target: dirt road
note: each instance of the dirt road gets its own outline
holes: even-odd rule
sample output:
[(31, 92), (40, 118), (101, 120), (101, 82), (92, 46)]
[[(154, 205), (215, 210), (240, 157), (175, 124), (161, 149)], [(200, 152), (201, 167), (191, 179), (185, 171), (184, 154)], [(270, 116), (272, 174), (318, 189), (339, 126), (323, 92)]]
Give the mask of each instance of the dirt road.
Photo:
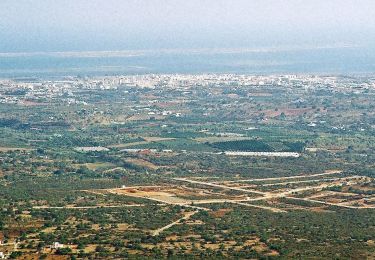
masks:
[(162, 232), (172, 227), (173, 226), (178, 224), (182, 222), (180, 221), (187, 220), (192, 216), (198, 212), (199, 211), (193, 211), (195, 212), (190, 212), (186, 213), (183, 217), (165, 226), (156, 230), (152, 231), (151, 235), (153, 236), (157, 236), (158, 235)]
[(89, 209), (108, 208), (114, 208), (133, 207), (142, 207), (146, 205), (142, 204), (130, 204), (128, 205), (106, 205), (88, 206), (63, 206), (59, 207), (47, 206), (34, 206), (33, 209)]
[(282, 180), (294, 179), (303, 178), (317, 177), (321, 176), (337, 174), (341, 174), (343, 172), (340, 170), (331, 170), (323, 173), (307, 175), (308, 174), (303, 175), (291, 176), (278, 177), (270, 178), (250, 179), (245, 179), (229, 181), (224, 181), (220, 183), (228, 183), (247, 182), (265, 181)]
[(248, 193), (251, 193), (260, 195), (264, 195), (264, 192), (262, 192), (254, 190), (249, 190), (241, 188), (235, 187), (230, 187), (220, 184), (205, 182), (201, 181), (191, 180), (183, 178), (173, 178), (173, 180), (175, 180), (185, 182), (189, 182), (189, 183), (202, 185), (214, 187), (223, 189), (232, 190)]

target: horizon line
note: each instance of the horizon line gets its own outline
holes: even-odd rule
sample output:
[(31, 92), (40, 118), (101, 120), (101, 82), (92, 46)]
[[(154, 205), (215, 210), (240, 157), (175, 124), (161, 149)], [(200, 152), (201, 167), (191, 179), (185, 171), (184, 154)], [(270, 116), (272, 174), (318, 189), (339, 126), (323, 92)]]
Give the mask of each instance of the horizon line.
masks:
[(72, 51), (38, 51), (6, 52), (0, 52), (0, 58), (25, 57), (40, 56), (63, 57), (84, 57), (88, 58), (103, 57), (132, 57), (141, 56), (155, 52), (159, 52), (163, 54), (208, 54), (225, 54), (248, 53), (254, 52), (255, 53), (267, 53), (289, 51), (315, 50), (330, 49), (345, 49), (365, 47), (357, 44), (339, 43), (335, 44), (314, 46), (310, 45), (288, 45), (277, 47), (273, 46), (252, 48), (247, 47), (231, 48), (168, 48), (146, 49), (134, 49), (112, 50)]

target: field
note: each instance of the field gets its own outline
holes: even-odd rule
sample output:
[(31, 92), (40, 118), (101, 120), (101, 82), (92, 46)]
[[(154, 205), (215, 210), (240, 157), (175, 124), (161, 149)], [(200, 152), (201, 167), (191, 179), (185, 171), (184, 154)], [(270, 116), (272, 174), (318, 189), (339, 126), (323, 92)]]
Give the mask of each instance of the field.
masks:
[(56, 80), (36, 79), (36, 82), (4, 80), (0, 89), (0, 247), (6, 257), (17, 259), (373, 259), (375, 254), (375, 170), (374, 79), (370, 77), (297, 76), (292, 79), (288, 76), (213, 75), (137, 75), (120, 77), (86, 78), (75, 77)]

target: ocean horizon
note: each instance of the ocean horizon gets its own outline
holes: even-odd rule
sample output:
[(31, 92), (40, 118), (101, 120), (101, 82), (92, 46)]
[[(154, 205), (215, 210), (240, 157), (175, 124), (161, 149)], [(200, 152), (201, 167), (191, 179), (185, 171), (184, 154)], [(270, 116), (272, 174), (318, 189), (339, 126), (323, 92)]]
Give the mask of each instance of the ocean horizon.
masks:
[(252, 74), (294, 73), (299, 74), (373, 74), (375, 70), (375, 49), (352, 46), (344, 46), (334, 47), (280, 48), (234, 49), (160, 50), (95, 51), (77, 52), (35, 52), (13, 53), (0, 53), (0, 78), (36, 77), (85, 76), (96, 76), (129, 74), (170, 73), (192, 74), (199, 73), (219, 73)]

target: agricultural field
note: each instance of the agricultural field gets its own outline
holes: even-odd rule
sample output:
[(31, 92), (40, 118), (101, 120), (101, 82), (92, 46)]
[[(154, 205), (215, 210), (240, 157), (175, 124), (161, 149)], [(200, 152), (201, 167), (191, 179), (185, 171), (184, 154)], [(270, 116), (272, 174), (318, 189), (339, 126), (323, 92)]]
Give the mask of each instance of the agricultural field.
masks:
[(374, 259), (375, 252), (375, 78), (335, 76), (269, 76), (209, 74), (205, 75), (153, 75), (102, 77), (70, 77), (59, 79), (5, 79), (0, 82), (0, 251), (10, 259), (309, 259)]

